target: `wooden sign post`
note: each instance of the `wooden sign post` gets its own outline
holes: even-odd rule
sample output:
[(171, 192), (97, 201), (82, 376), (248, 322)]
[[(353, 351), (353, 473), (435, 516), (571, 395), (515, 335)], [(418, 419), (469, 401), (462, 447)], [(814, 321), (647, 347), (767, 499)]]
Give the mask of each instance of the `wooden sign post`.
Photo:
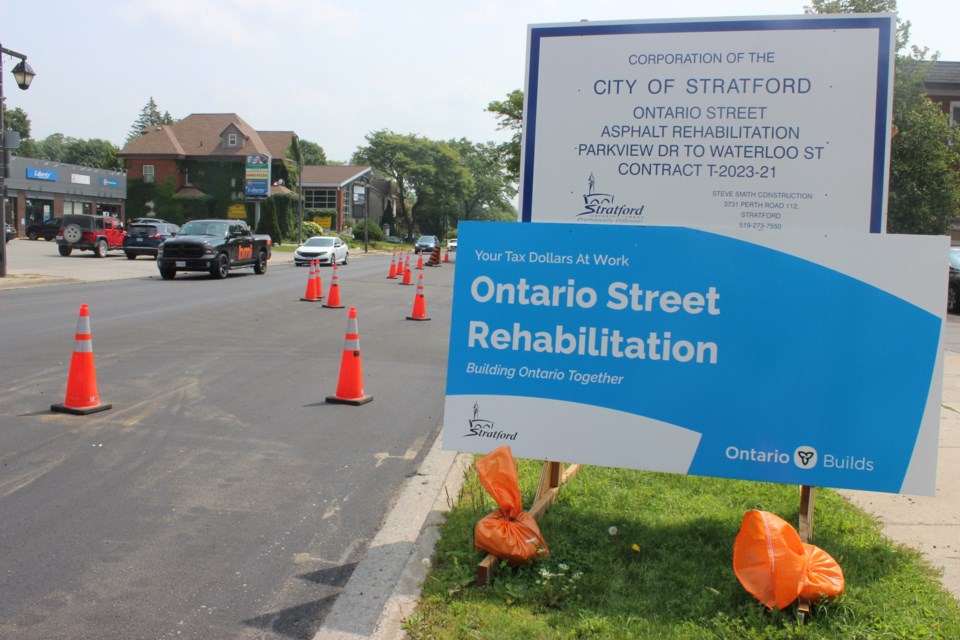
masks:
[[(561, 485), (573, 477), (579, 469), (579, 464), (572, 464), (566, 468), (563, 462), (545, 461), (541, 472), (541, 476), (532, 507), (527, 513), (537, 521), (543, 515), (556, 499)], [(486, 586), (491, 583), (495, 575), (499, 558), (489, 553), (478, 565), (476, 586)]]

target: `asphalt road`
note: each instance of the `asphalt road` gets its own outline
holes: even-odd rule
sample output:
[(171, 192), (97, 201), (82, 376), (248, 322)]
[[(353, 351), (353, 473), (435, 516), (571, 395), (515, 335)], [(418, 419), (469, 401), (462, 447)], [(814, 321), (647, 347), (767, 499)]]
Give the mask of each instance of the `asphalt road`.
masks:
[[(144, 270), (133, 279), (0, 290), (0, 521), (4, 530), (0, 542), (0, 638), (312, 638), (379, 528), (405, 480), (414, 473), (438, 434), (442, 413), (453, 268), (424, 269), (428, 322), (408, 322), (417, 288), (386, 279), (389, 256), (355, 258), (339, 272), (343, 304), (358, 308), (364, 387), (375, 400), (359, 408), (325, 403), (336, 389), (348, 312), (301, 301), (309, 271), (276, 260), (263, 277), (243, 270), (220, 282), (197, 273), (162, 282), (151, 260), (78, 256), (54, 259), (67, 270), (62, 282), (74, 282), (69, 270), (111, 267)], [(63, 401), (79, 306), (89, 304), (99, 395), (113, 409), (84, 417), (49, 412), (50, 404)], [(21, 277), (25, 260), (11, 249), (11, 272)], [(56, 252), (52, 243), (30, 243), (30, 253)], [(332, 269), (321, 270), (326, 293)]]

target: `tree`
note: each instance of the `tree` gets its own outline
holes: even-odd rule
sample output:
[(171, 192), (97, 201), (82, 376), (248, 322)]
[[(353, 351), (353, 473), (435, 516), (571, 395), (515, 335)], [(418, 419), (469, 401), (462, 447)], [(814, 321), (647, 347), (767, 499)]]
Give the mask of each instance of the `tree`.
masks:
[(521, 145), (523, 122), (523, 104), (524, 96), (522, 90), (517, 89), (509, 93), (506, 100), (490, 102), (485, 111), (497, 114), (498, 118), (498, 130), (507, 130), (514, 131), (511, 140), (498, 146), (509, 177), (515, 184), (519, 183), (520, 172)]
[[(960, 207), (960, 129), (950, 126), (946, 115), (926, 96), (923, 79), (932, 61), (926, 60), (927, 50), (913, 47), (908, 54), (901, 54), (908, 44), (910, 23), (898, 20), (896, 39), (897, 54), (894, 83), (893, 123), (896, 132), (891, 145), (890, 179), (888, 203), (887, 228), (888, 232), (940, 235), (946, 233)], [(896, 0), (814, 0), (812, 6), (804, 8), (807, 13), (853, 13), (896, 12)]]
[(29, 139), (31, 131), (31, 123), (29, 118), (25, 111), (20, 107), (10, 110), (3, 106), (3, 114), (4, 128), (16, 131), (20, 134), (22, 140)]
[(410, 182), (416, 195), (416, 200), (413, 206), (412, 213), (414, 228), (421, 232), (444, 236), (450, 218), (456, 218), (458, 208), (468, 194), (475, 188), (473, 179), (458, 151), (450, 143), (426, 140), (419, 150), (422, 154), (422, 163), (411, 172)]
[(460, 153), (461, 160), (472, 177), (472, 185), (464, 196), (458, 209), (459, 218), (466, 220), (482, 219), (482, 214), (488, 210), (509, 211), (513, 209), (509, 199), (516, 195), (516, 190), (512, 183), (511, 177), (505, 168), (499, 146), (492, 142), (482, 143), (473, 143), (465, 139), (448, 143)]
[(162, 116), (156, 103), (152, 96), (141, 110), (139, 115), (133, 124), (124, 144), (127, 144), (140, 136), (146, 130), (153, 126), (167, 124), (174, 124), (176, 121), (167, 110)]
[(300, 139), (300, 146), (304, 165), (326, 165), (328, 162), (323, 148), (318, 144), (304, 139)]
[(390, 177), (397, 184), (399, 199), (399, 209), (398, 224), (405, 226), (409, 234), (413, 226), (407, 208), (407, 201), (414, 196), (410, 182), (413, 173), (418, 170), (421, 160), (419, 149), (425, 139), (412, 135), (397, 134), (388, 130), (380, 130), (366, 136), (367, 146), (359, 148), (353, 156), (354, 162), (368, 164), (383, 174)]
[(400, 201), (397, 223), (409, 236), (418, 231), (441, 235), (450, 216), (455, 216), (458, 207), (472, 186), (473, 180), (458, 151), (450, 143), (435, 141), (412, 134), (398, 134), (385, 129), (366, 135), (368, 145), (357, 150), (353, 157), (353, 162), (368, 164), (380, 173), (392, 179), (397, 185)]
[(118, 148), (108, 141), (101, 139), (91, 139), (87, 140), (68, 138), (63, 150), (63, 156), (60, 161), (65, 163), (105, 169), (112, 169), (117, 170), (121, 169), (121, 164), (117, 158)]

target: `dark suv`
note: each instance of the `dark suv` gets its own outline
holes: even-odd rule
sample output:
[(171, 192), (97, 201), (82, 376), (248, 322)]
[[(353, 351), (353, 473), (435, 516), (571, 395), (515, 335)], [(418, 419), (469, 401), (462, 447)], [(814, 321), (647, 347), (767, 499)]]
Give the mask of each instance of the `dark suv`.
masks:
[(432, 253), (433, 249), (440, 246), (439, 239), (435, 235), (421, 235), (417, 241), (415, 247), (416, 253)]
[(70, 256), (73, 250), (93, 251), (96, 257), (105, 257), (110, 249), (122, 249), (125, 233), (119, 220), (111, 216), (99, 216), (83, 214), (64, 215), (61, 229), (57, 234), (58, 252), (63, 256)]
[(179, 231), (179, 227), (171, 223), (131, 223), (123, 240), (123, 247), (126, 257), (131, 260), (135, 259), (138, 255), (147, 255), (157, 258), (159, 247), (168, 239), (176, 236)]
[(31, 240), (37, 240), (42, 237), (45, 240), (50, 241), (55, 239), (61, 227), (63, 221), (62, 217), (47, 218), (41, 223), (34, 223), (29, 225), (26, 229), (26, 236)]

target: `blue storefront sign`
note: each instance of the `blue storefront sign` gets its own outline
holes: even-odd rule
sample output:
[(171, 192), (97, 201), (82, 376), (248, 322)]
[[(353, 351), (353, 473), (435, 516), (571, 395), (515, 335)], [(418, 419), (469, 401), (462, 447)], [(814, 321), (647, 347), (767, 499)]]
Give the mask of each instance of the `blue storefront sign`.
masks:
[(120, 184), (119, 180), (111, 178), (105, 178), (107, 177), (101, 179), (100, 184), (104, 187), (119, 188)]
[(892, 492), (934, 494), (936, 461), (948, 238), (938, 237), (836, 234), (782, 235), (772, 247), (689, 228), (560, 224), (461, 223), (454, 290), (443, 437), (444, 449), (483, 453), (508, 443), (517, 456), (710, 476)]
[(26, 168), (26, 178), (34, 180), (52, 181), (53, 182), (57, 181), (57, 172), (53, 170), (41, 169), (30, 167)]

